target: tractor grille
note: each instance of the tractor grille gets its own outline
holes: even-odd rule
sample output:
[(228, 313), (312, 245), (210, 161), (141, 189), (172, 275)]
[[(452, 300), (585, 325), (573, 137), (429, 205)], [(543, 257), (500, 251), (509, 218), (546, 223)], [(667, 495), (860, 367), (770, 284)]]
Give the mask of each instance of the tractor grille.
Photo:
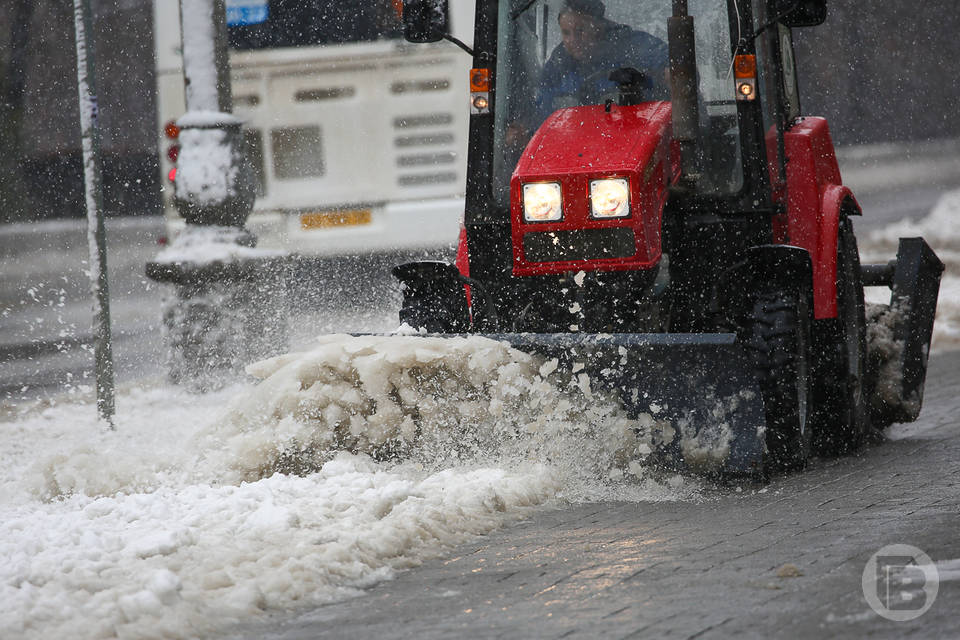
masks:
[(524, 254), (527, 261), (536, 263), (625, 258), (634, 256), (636, 252), (634, 229), (621, 227), (616, 228), (545, 232), (530, 232), (523, 236)]

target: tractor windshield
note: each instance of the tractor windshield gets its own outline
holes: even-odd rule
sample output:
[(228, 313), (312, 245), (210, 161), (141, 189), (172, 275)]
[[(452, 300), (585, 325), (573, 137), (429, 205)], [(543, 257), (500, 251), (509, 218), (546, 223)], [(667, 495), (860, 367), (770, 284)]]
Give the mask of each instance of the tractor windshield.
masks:
[[(563, 107), (603, 103), (618, 96), (618, 86), (609, 76), (618, 69), (635, 68), (642, 76), (626, 71), (633, 85), (639, 88), (641, 100), (669, 100), (667, 32), (667, 21), (671, 14), (672, 0), (513, 0), (500, 3), (495, 142), (496, 149), (494, 191), (499, 204), (507, 204), (510, 176), (523, 149), (534, 132), (551, 113)], [(689, 12), (695, 19), (703, 166), (700, 187), (706, 193), (720, 195), (738, 192), (743, 182), (732, 68), (732, 51), (727, 3), (722, 0), (689, 0)]]

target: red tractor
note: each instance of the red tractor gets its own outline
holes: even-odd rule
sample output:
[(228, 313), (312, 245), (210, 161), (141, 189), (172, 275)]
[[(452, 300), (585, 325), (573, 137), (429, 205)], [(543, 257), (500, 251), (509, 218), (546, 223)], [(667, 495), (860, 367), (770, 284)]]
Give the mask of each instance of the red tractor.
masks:
[[(614, 391), (635, 415), (656, 410), (680, 428), (658, 453), (666, 463), (685, 464), (680, 432), (720, 421), (731, 427), (716, 472), (738, 476), (801, 468), (812, 454), (836, 455), (858, 447), (872, 428), (918, 417), (942, 264), (922, 239), (902, 239), (896, 260), (884, 265), (860, 265), (853, 223), (861, 208), (842, 182), (826, 119), (801, 115), (791, 28), (820, 25), (827, 17), (824, 0), (477, 0), (474, 43), (473, 56), (465, 220), (456, 265), (420, 261), (395, 268), (405, 295), (400, 320), (433, 333), (482, 333), (590, 372), (594, 383)], [(891, 305), (885, 316), (900, 349), (892, 362), (874, 363), (868, 350), (863, 285), (891, 287)], [(417, 43), (447, 38), (444, 0), (404, 0), (406, 38)], [(875, 394), (881, 364), (885, 394)]]

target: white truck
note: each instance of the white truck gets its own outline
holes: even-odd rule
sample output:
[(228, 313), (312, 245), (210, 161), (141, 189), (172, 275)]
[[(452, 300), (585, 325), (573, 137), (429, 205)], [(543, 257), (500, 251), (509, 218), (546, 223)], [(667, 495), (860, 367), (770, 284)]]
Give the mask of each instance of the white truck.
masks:
[[(392, 0), (347, 3), (342, 0), (226, 0), (234, 113), (244, 121), (245, 150), (255, 169), (257, 198), (246, 227), (258, 237), (258, 247), (280, 249), (306, 256), (329, 256), (442, 249), (456, 244), (464, 203), (470, 57), (449, 41), (419, 47), (403, 41), (401, 21)], [(164, 176), (164, 204), (171, 238), (184, 223), (173, 205), (173, 184), (178, 150), (176, 119), (185, 113), (178, 0), (154, 0), (161, 164)], [(450, 0), (452, 34), (468, 44), (473, 38), (473, 4), (467, 0)]]

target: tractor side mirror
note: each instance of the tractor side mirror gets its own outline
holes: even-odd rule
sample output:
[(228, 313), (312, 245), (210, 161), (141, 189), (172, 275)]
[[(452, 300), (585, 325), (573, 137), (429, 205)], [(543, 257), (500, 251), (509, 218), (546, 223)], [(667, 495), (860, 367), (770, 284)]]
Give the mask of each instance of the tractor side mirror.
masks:
[(408, 42), (419, 43), (430, 43), (442, 40), (448, 31), (448, 7), (447, 0), (403, 0), (403, 11), (404, 37)]
[(779, 12), (786, 11), (785, 15), (781, 18), (781, 22), (788, 27), (797, 27), (818, 26), (826, 20), (827, 14), (827, 0), (778, 0)]

